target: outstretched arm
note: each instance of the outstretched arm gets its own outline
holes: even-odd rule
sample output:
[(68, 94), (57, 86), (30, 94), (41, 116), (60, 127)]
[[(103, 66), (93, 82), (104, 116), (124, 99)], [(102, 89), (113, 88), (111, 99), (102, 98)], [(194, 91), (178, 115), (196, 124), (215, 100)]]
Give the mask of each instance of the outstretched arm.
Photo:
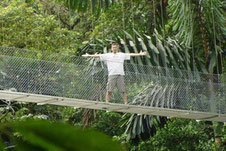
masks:
[(84, 55), (81, 56), (84, 57), (88, 57), (99, 58), (100, 56), (100, 54), (96, 54), (92, 55), (87, 53)]
[(137, 56), (143, 56), (147, 55), (147, 52), (142, 52), (142, 51), (139, 53), (130, 53), (130, 56), (134, 57)]

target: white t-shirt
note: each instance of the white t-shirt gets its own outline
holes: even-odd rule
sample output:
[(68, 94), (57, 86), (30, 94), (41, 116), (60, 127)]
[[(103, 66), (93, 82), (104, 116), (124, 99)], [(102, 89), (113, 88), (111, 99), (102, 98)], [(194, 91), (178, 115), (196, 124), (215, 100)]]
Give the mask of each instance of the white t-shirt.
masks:
[(108, 70), (108, 74), (109, 76), (112, 75), (125, 75), (124, 70), (124, 60), (130, 60), (130, 54), (128, 53), (107, 53), (105, 54), (101, 54), (100, 56), (100, 60), (102, 61), (106, 61), (107, 63)]

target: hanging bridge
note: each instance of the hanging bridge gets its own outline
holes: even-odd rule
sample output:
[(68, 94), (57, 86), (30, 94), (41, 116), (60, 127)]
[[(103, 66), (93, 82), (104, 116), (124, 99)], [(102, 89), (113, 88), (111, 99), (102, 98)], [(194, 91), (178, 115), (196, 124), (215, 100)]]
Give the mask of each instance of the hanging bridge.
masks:
[(21, 49), (5, 47), (0, 47), (0, 99), (8, 101), (31, 102), (40, 105), (49, 104), (53, 105), (70, 106), (81, 108), (85, 108), (130, 113), (153, 115), (172, 117), (177, 117), (201, 120), (219, 121), (226, 122), (226, 94), (225, 75), (218, 75), (166, 68), (125, 63), (125, 81), (129, 104), (125, 105), (121, 96), (116, 89), (111, 96), (111, 103), (105, 103), (105, 98), (107, 78), (107, 69), (105, 64), (97, 59), (91, 58), (85, 58), (55, 54), (48, 54)]

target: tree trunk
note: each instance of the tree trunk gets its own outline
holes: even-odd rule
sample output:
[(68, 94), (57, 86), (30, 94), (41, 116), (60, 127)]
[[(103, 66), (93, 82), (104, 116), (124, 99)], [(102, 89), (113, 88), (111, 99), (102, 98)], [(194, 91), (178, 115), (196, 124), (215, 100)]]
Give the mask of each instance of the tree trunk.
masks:
[(194, 3), (196, 7), (196, 11), (198, 12), (198, 16), (200, 29), (202, 42), (203, 43), (203, 47), (205, 52), (206, 60), (206, 64), (208, 67), (208, 55), (210, 47), (209, 48), (208, 42), (207, 35), (204, 24), (205, 24), (204, 21), (202, 14), (202, 9), (200, 3), (199, 5), (199, 0), (193, 0), (193, 4)]

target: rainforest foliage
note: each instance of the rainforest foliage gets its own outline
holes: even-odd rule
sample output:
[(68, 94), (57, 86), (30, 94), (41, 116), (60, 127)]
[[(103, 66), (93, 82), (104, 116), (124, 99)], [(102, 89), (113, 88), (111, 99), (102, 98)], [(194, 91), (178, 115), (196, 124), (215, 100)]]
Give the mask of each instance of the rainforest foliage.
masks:
[[(226, 81), (226, 51), (225, 2), (220, 0), (118, 0), (1, 0), (0, 5), (0, 46), (21, 48), (43, 53), (54, 53), (80, 56), (86, 53), (94, 54), (110, 51), (111, 42), (119, 42), (121, 51), (126, 52), (137, 53), (141, 50), (148, 52), (147, 57), (138, 57), (130, 63), (142, 64), (208, 73), (221, 74), (222, 81)], [(140, 151), (193, 150), (226, 150), (226, 126), (221, 123), (200, 121), (161, 117), (107, 112), (55, 106), (38, 106), (34, 104), (10, 103), (5, 100), (0, 100), (0, 151), (6, 147), (10, 150), (80, 150), (85, 146), (93, 150), (123, 150)], [(98, 132), (81, 130), (85, 126), (109, 135), (109, 137)], [(91, 142), (96, 135), (96, 140)], [(136, 122), (142, 118), (141, 122)]]

